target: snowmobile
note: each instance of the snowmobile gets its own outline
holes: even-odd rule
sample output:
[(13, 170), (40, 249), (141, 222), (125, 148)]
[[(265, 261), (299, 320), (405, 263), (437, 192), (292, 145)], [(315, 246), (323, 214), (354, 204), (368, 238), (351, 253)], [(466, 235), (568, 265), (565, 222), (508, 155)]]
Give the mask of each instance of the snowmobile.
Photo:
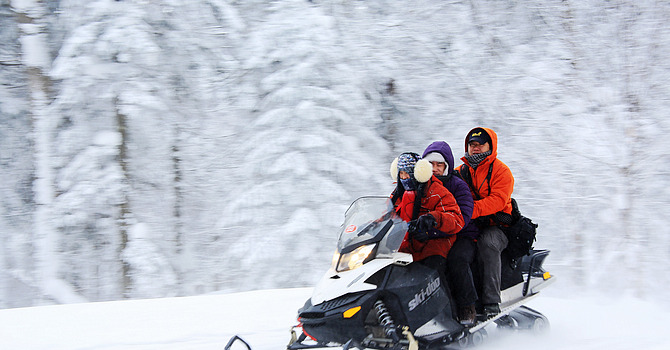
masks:
[(298, 324), (292, 328), (288, 350), (296, 350), (331, 347), (358, 348), (411, 350), (445, 348), (453, 344), (459, 347), (480, 344), (487, 335), (485, 327), (493, 323), (508, 329), (542, 331), (549, 325), (544, 315), (524, 305), (555, 279), (541, 267), (550, 251), (534, 250), (514, 264), (512, 260), (504, 264), (501, 312), (493, 318), (479, 320), (474, 326), (465, 327), (455, 319), (453, 306), (448, 289), (436, 271), (418, 263), (412, 263), (412, 255), (398, 251), (407, 233), (408, 224), (396, 215), (389, 197), (362, 197), (353, 202), (345, 214), (345, 220), (340, 229), (336, 252), (330, 268), (314, 288), (312, 296), (298, 311)]

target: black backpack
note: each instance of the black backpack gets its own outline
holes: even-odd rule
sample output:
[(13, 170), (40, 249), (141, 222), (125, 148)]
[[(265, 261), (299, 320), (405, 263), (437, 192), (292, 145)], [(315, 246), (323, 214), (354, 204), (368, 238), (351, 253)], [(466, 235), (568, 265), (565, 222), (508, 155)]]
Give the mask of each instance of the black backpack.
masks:
[(511, 258), (515, 260), (530, 253), (533, 248), (533, 244), (536, 239), (536, 230), (538, 226), (537, 224), (533, 223), (531, 219), (521, 215), (516, 201), (513, 197), (512, 200), (513, 211), (512, 212), (513, 224), (509, 226), (502, 226), (501, 228), (508, 238), (508, 244), (505, 250), (506, 254)]

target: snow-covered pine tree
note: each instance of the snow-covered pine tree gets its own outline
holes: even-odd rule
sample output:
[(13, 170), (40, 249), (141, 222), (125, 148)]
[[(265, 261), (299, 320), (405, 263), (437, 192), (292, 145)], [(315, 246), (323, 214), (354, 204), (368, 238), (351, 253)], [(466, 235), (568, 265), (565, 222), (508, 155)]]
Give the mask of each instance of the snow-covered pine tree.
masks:
[(174, 211), (176, 236), (171, 262), (178, 274), (179, 293), (188, 295), (219, 290), (231, 282), (222, 278), (223, 261), (227, 258), (227, 247), (220, 244), (225, 233), (219, 226), (220, 210), (229, 200), (233, 189), (225, 184), (234, 177), (238, 156), (230, 152), (241, 140), (240, 130), (248, 126), (248, 115), (257, 101), (253, 88), (245, 84), (241, 57), (247, 56), (241, 46), (247, 35), (247, 18), (240, 16), (237, 7), (224, 1), (197, 1), (181, 0), (162, 5), (161, 13), (165, 24), (160, 30), (162, 35), (157, 38), (166, 64), (164, 73), (170, 75), (170, 87), (174, 92), (171, 109), (175, 115), (171, 124), (162, 126), (173, 129), (172, 151), (173, 155), (175, 204)]
[(333, 27), (333, 19), (308, 3), (294, 1), (273, 4), (272, 13), (258, 21), (252, 29), (253, 35), (244, 48), (249, 54), (244, 66), (248, 75), (256, 79), (258, 97), (262, 97), (240, 139), (240, 144), (228, 152), (242, 158), (226, 183), (233, 191), (220, 222), (225, 232), (223, 244), (229, 247), (223, 261), (228, 277), (247, 288), (311, 285), (328, 265), (337, 237), (337, 228), (349, 203), (360, 195), (389, 195), (391, 186), (387, 168), (390, 163), (390, 153), (384, 142), (374, 131), (380, 120), (366, 104), (365, 91), (356, 87), (355, 72), (343, 62), (346, 54)]
[[(58, 152), (57, 164), (58, 214), (63, 240), (62, 253), (69, 269), (61, 272), (91, 300), (105, 300), (123, 297), (154, 297), (173, 293), (175, 277), (173, 268), (160, 264), (155, 276), (143, 276), (144, 266), (134, 266), (124, 259), (123, 250), (132, 243), (136, 252), (155, 251), (138, 249), (146, 240), (131, 241), (130, 233), (134, 225), (145, 223), (144, 233), (154, 239), (159, 252), (169, 259), (175, 240), (174, 193), (173, 130), (162, 126), (174, 126), (170, 102), (173, 98), (168, 74), (164, 74), (162, 51), (155, 38), (156, 29), (150, 25), (161, 21), (152, 17), (161, 15), (161, 11), (130, 2), (95, 1), (91, 2), (67, 1), (61, 7), (68, 10), (58, 20), (64, 39), (51, 75), (60, 81), (58, 92), (50, 111), (57, 119), (55, 146)], [(87, 5), (92, 11), (80, 13)]]

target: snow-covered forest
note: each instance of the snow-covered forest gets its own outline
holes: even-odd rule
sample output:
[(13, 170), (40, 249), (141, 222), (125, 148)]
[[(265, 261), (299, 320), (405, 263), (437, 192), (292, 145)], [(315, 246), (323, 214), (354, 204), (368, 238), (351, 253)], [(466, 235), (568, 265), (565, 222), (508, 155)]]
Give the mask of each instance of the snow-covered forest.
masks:
[(476, 125), (490, 127), (499, 134), (499, 158), (510, 167), (516, 179), (514, 195), (524, 213), (540, 225), (536, 247), (552, 250), (545, 266), (559, 276), (563, 288), (614, 291), (647, 298), (668, 297), (670, 257), (670, 229), (667, 222), (670, 205), (670, 117), (670, 2), (658, 0), (471, 0), (455, 1), (333, 0), (0, 0), (0, 304), (2, 308), (72, 302), (193, 295), (210, 292), (312, 286), (330, 263), (338, 229), (348, 204), (360, 195), (387, 195), (393, 187), (388, 168), (393, 158), (403, 151), (420, 152), (435, 139), (449, 142), (457, 159), (463, 155), (465, 133)]

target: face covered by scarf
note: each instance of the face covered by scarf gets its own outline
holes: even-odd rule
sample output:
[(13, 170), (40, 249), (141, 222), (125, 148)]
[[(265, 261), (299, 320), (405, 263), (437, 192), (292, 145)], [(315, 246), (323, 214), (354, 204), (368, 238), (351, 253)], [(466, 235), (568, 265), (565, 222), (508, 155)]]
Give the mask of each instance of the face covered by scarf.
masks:
[(406, 191), (414, 191), (416, 188), (415, 184), (415, 180), (410, 175), (410, 178), (404, 179), (399, 179), (405, 190)]

